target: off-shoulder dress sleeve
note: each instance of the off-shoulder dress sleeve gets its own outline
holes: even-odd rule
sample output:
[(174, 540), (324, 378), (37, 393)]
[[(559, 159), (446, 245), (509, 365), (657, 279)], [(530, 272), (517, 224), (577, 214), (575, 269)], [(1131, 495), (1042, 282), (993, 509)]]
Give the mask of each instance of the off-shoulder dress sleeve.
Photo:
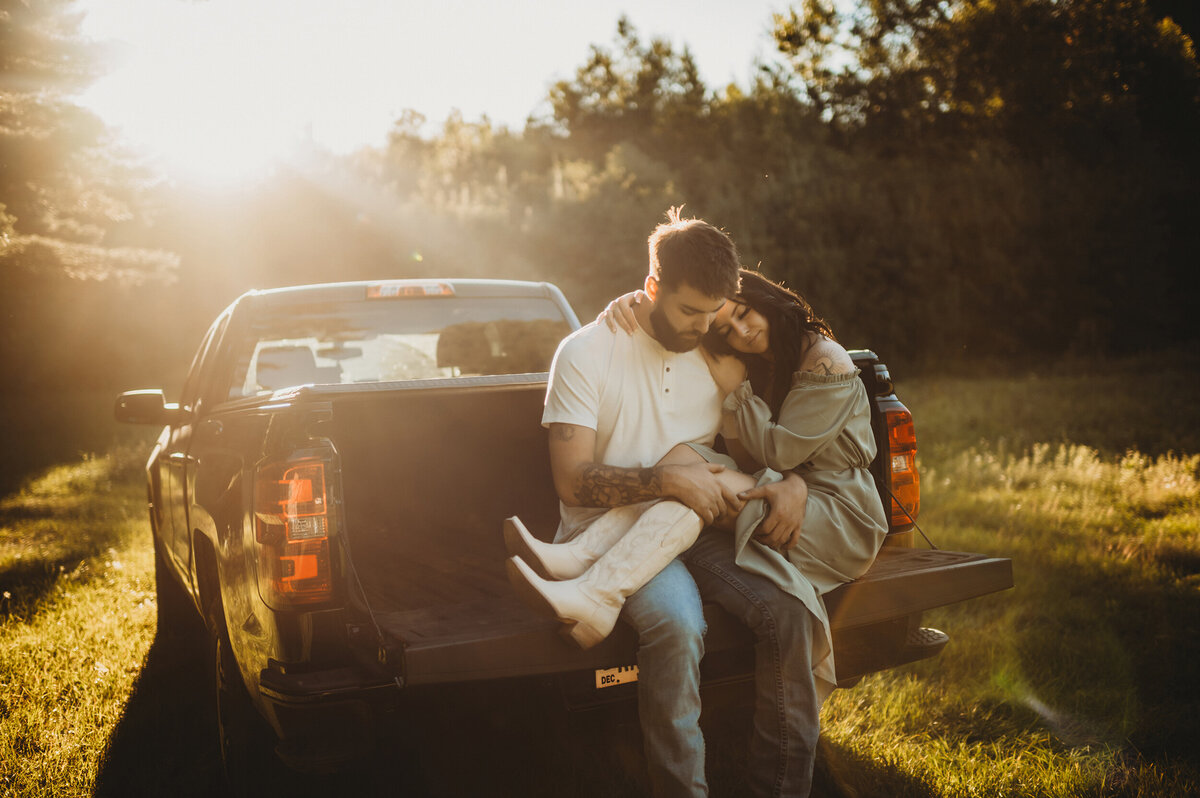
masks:
[(777, 422), (772, 421), (770, 409), (762, 399), (755, 395), (748, 380), (725, 397), (724, 410), (736, 418), (739, 438), (750, 454), (761, 463), (779, 471), (789, 470), (806, 462), (823, 447), (838, 436), (858, 410), (860, 387), (859, 370), (847, 373), (827, 375), (804, 371), (794, 373), (792, 386), (784, 400)]

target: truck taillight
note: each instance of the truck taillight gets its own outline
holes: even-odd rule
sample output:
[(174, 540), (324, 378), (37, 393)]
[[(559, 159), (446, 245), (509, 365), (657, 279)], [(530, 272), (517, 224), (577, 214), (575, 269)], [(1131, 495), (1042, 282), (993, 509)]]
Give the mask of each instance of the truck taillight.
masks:
[(335, 513), (331, 512), (327, 479), (327, 461), (319, 458), (305, 458), (279, 463), (268, 463), (259, 468), (255, 488), (255, 532), (258, 545), (258, 573), (260, 593), (269, 606), (278, 607), (319, 603), (331, 598), (333, 594), (330, 536), (335, 533)]
[(902, 407), (885, 410), (888, 434), (890, 479), (892, 495), (890, 506), (892, 528), (911, 525), (918, 515), (920, 507), (920, 482), (916, 464), (917, 443), (911, 412)]

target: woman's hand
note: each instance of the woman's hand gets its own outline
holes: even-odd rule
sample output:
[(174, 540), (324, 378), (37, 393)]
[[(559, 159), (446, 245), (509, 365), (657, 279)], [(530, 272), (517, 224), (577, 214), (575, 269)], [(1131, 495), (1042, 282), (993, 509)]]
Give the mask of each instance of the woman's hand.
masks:
[(745, 502), (759, 497), (766, 500), (769, 509), (766, 517), (754, 533), (754, 537), (767, 546), (784, 553), (798, 542), (805, 518), (808, 493), (807, 483), (797, 473), (789, 472), (781, 482), (770, 483), (740, 492), (737, 497)]
[(597, 317), (597, 322), (602, 321), (607, 324), (610, 330), (615, 333), (619, 327), (631, 336), (638, 324), (632, 307), (641, 303), (646, 296), (645, 292), (641, 289), (624, 294), (611, 301)]
[(702, 348), (702, 352), (714, 380), (724, 396), (729, 394), (745, 381), (747, 373), (745, 364), (737, 357), (733, 355), (716, 356)]

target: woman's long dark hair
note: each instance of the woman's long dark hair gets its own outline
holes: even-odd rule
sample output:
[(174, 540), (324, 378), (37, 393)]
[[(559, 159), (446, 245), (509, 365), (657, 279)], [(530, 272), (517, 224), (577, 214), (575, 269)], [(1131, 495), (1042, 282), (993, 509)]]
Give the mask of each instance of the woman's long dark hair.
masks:
[(755, 271), (740, 269), (741, 287), (734, 300), (748, 306), (762, 315), (768, 323), (768, 346), (774, 362), (760, 356), (735, 352), (723, 336), (711, 328), (704, 340), (705, 347), (715, 354), (736, 354), (746, 362), (750, 381), (755, 393), (766, 401), (776, 420), (785, 397), (791, 388), (793, 374), (799, 367), (810, 344), (810, 334), (815, 333), (836, 341), (830, 326), (814, 313), (805, 299), (796, 293), (767, 279)]

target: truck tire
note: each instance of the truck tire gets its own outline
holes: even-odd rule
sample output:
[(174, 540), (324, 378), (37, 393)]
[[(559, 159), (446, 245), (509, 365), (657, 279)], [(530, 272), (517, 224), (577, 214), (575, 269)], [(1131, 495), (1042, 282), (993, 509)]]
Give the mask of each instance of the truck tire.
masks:
[(218, 741), (223, 773), (231, 796), (260, 796), (270, 793), (279, 786), (278, 776), (284, 768), (274, 753), (274, 733), (256, 711), (250, 700), (231, 650), (227, 636), (222, 628), (212, 639)]
[(193, 550), (197, 565), (197, 579), (210, 648), (210, 660), (213, 664), (212, 681), (216, 713), (216, 732), (222, 772), (226, 783), (226, 794), (232, 796), (253, 796), (259, 798), (265, 794), (276, 794), (279, 785), (273, 777), (285, 769), (274, 753), (275, 736), (273, 731), (257, 712), (246, 688), (230, 643), (217, 581), (215, 557), (209, 544), (198, 536)]

